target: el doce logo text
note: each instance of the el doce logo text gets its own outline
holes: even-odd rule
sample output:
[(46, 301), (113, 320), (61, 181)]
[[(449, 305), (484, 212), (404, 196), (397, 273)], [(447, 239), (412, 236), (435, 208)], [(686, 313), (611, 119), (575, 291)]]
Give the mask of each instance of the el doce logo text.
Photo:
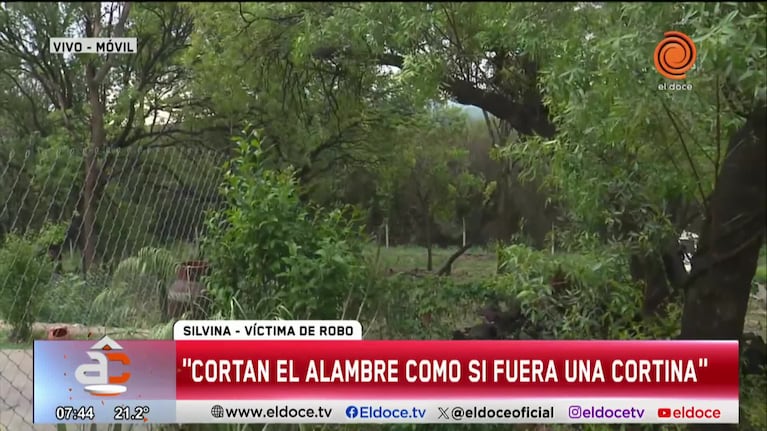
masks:
[(697, 50), (696, 46), (690, 37), (683, 33), (676, 31), (664, 32), (664, 39), (659, 42), (655, 49), (654, 56), (654, 64), (657, 71), (663, 76), (668, 79), (675, 80), (683, 80), (687, 77), (686, 73), (693, 67), (697, 58)]
[(83, 385), (85, 390), (95, 396), (115, 396), (126, 392), (128, 388), (124, 385), (130, 378), (132, 373), (124, 372), (119, 375), (109, 375), (109, 362), (118, 362), (126, 366), (130, 364), (130, 358), (123, 352), (123, 348), (113, 340), (106, 336), (90, 348), (90, 350), (85, 353), (91, 358), (91, 362), (80, 365), (75, 372), (75, 377), (78, 382)]
[(658, 418), (665, 419), (718, 419), (721, 417), (721, 413), (720, 409), (700, 409), (693, 406), (691, 407), (683, 407), (674, 409), (670, 408), (659, 408), (657, 412)]

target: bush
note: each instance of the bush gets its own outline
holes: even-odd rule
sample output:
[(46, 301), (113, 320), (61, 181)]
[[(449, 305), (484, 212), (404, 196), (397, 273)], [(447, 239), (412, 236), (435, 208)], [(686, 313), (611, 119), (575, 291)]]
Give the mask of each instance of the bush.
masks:
[(45, 322), (90, 324), (89, 318), (94, 298), (103, 290), (104, 286), (93, 282), (93, 276), (86, 280), (81, 274), (66, 273), (53, 279), (50, 288), (45, 291), (45, 299), (40, 316)]
[(97, 297), (95, 302), (105, 308), (112, 308), (117, 316), (123, 316), (121, 322), (143, 323), (151, 324), (163, 321), (166, 314), (168, 289), (175, 275), (179, 262), (171, 252), (163, 248), (145, 247), (137, 252), (136, 256), (130, 257), (120, 262), (111, 278), (110, 288)]
[(767, 379), (764, 374), (741, 376), (741, 386), (740, 407), (741, 411), (740, 422), (740, 429), (744, 431), (759, 430), (767, 429), (767, 411), (764, 407), (767, 402), (766, 390), (767, 388)]
[(138, 251), (137, 255), (125, 259), (118, 264), (112, 275), (103, 268), (92, 268), (87, 277), (74, 273), (63, 274), (54, 281), (51, 289), (47, 292), (45, 309), (42, 315), (51, 322), (76, 323), (90, 325), (147, 327), (161, 321), (161, 306), (177, 266), (177, 260), (170, 251), (160, 248), (145, 247)]
[(361, 298), (367, 290), (367, 270), (363, 256), (364, 236), (355, 223), (353, 212), (344, 209), (327, 212), (301, 202), (296, 181), (291, 170), (278, 171), (265, 168), (259, 142), (239, 142), (239, 155), (228, 165), (222, 192), (228, 204), (225, 208), (213, 214), (208, 224), (208, 232), (202, 243), (202, 253), (211, 265), (211, 273), (206, 281), (209, 293), (223, 317), (282, 317), (328, 319), (340, 317), (344, 303)]
[(608, 248), (587, 253), (554, 253), (533, 249), (522, 244), (497, 249), (499, 274), (484, 280), (460, 283), (448, 277), (396, 275), (380, 280), (380, 316), (374, 330), (378, 337), (400, 339), (449, 339), (455, 330), (463, 330), (465, 336), (470, 336), (468, 326), (481, 324), (491, 307), (497, 308), (497, 328), (501, 337), (511, 339), (669, 339), (678, 333), (681, 309), (678, 304), (668, 304), (664, 318), (641, 318), (642, 289), (632, 281), (627, 269), (626, 254), (621, 248)]
[(38, 232), (22, 235), (11, 233), (5, 239), (0, 249), (0, 315), (12, 327), (10, 337), (14, 341), (27, 341), (31, 336), (32, 324), (36, 321), (43, 306), (45, 293), (51, 281), (54, 263), (47, 257), (47, 250), (50, 245), (58, 243), (63, 239), (63, 231), (60, 226), (47, 226)]
[(449, 278), (436, 276), (412, 277), (406, 274), (400, 274), (381, 280), (378, 290), (382, 296), (378, 304), (378, 311), (383, 319), (374, 326), (375, 338), (416, 340), (421, 339), (447, 339), (460, 323), (473, 324), (478, 314), (476, 298), (482, 294), (472, 288), (478, 285), (456, 283)]
[(536, 250), (519, 245), (498, 249), (499, 269), (500, 275), (487, 283), (488, 294), (508, 303), (519, 309), (523, 318), (512, 336), (516, 338), (560, 339), (648, 339), (669, 338), (677, 334), (680, 309), (676, 303), (668, 305), (665, 317), (651, 321), (639, 319), (642, 301), (642, 289), (632, 281), (627, 270), (626, 253), (624, 249), (606, 247), (600, 250), (587, 253), (552, 253)]

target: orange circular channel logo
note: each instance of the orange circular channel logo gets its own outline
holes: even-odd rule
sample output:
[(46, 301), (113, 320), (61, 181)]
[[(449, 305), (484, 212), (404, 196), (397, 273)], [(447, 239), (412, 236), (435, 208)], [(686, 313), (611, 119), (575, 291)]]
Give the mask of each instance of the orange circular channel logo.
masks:
[(666, 78), (674, 80), (682, 80), (686, 78), (686, 72), (692, 68), (696, 60), (697, 54), (696, 46), (690, 37), (683, 33), (675, 31), (664, 32), (665, 38), (656, 46), (654, 54), (654, 63), (657, 70), (660, 74)]

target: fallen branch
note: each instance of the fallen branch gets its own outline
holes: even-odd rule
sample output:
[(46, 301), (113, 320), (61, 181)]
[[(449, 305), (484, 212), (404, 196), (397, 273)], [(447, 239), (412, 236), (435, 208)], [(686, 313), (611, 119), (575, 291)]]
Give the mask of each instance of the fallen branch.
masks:
[(452, 264), (462, 255), (470, 248), (472, 247), (472, 243), (467, 243), (449, 257), (442, 267), (438, 270), (437, 275), (442, 276), (450, 275), (452, 268)]

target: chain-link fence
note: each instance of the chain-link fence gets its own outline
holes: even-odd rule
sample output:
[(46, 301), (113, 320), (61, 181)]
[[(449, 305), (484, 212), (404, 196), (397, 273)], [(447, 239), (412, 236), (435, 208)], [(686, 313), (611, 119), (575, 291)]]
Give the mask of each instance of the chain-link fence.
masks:
[(226, 154), (198, 147), (151, 145), (103, 152), (89, 167), (80, 151), (63, 150), (54, 146), (17, 152), (0, 149), (0, 430), (52, 429), (56, 427), (32, 426), (32, 340), (64, 338), (99, 338), (104, 332), (117, 339), (151, 337), (186, 310), (178, 305), (189, 305), (190, 295), (200, 294), (193, 288), (205, 266), (199, 255), (199, 239), (204, 231), (207, 212), (221, 204), (218, 189)]

